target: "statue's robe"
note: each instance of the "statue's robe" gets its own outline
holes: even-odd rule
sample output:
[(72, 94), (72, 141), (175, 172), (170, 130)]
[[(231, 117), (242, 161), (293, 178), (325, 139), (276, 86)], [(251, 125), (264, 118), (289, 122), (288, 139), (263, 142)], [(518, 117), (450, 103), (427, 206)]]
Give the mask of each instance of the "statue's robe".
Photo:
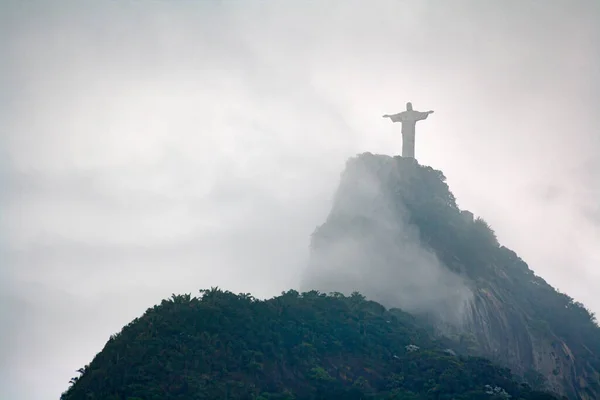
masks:
[(402, 128), (401, 130), (403, 138), (402, 157), (415, 158), (415, 130), (416, 122), (427, 118), (430, 112), (421, 112), (413, 110), (408, 110), (397, 114), (390, 115), (391, 122), (402, 122)]

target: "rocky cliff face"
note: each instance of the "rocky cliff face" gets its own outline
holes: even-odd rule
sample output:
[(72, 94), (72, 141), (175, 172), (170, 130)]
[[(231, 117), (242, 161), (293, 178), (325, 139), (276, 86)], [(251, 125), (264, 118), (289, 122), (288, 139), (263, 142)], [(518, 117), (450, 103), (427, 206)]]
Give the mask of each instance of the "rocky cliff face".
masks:
[(577, 398), (574, 386), (575, 382), (573, 357), (566, 343), (554, 334), (548, 338), (536, 335), (528, 325), (526, 316), (517, 310), (505, 306), (494, 289), (479, 289), (477, 298), (472, 308), (467, 331), (472, 333), (476, 341), (475, 351), (489, 357), (494, 360), (510, 367), (514, 373), (521, 375), (534, 387), (543, 387), (567, 395), (571, 398)]
[(531, 271), (515, 253), (499, 244), (492, 230), (484, 220), (458, 208), (441, 172), (420, 165), (414, 160), (365, 153), (348, 161), (327, 221), (314, 232), (311, 244), (311, 263), (304, 281), (305, 287), (327, 291), (347, 292), (357, 290), (389, 307), (398, 307), (413, 313), (432, 318), (439, 332), (453, 339), (457, 350), (486, 356), (509, 367), (534, 387), (550, 389), (574, 399), (600, 399), (600, 331), (593, 316), (582, 305), (566, 295), (558, 292)]
[[(599, 399), (598, 383), (600, 376), (597, 371), (597, 353), (592, 352), (588, 346), (598, 346), (598, 332), (591, 335), (589, 339), (564, 332), (565, 330), (590, 329), (585, 322), (571, 322), (572, 325), (558, 329), (559, 319), (546, 319), (536, 308), (552, 312), (551, 306), (540, 295), (539, 303), (527, 304), (521, 295), (512, 299), (511, 292), (529, 290), (534, 293), (543, 284), (548, 294), (554, 292), (556, 296), (562, 296), (536, 276), (528, 282), (530, 287), (520, 288), (512, 282), (506, 273), (499, 269), (496, 275), (505, 282), (479, 282), (479, 287), (470, 311), (466, 331), (470, 333), (475, 342), (474, 351), (510, 367), (514, 373), (521, 375), (534, 387), (549, 389), (575, 399)], [(571, 308), (574, 314), (583, 311), (571, 301), (567, 301), (560, 311)], [(564, 324), (569, 324), (569, 318), (565, 318)]]

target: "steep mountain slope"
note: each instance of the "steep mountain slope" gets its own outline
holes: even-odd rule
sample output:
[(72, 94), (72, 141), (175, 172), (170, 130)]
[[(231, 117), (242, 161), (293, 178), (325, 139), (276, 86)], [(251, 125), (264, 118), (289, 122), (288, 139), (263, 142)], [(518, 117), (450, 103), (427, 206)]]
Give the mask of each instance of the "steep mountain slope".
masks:
[(108, 400), (227, 399), (449, 399), (558, 399), (551, 395), (535, 391), (515, 381), (507, 369), (500, 368), (481, 358), (457, 356), (429, 334), (413, 317), (398, 310), (388, 310), (356, 293), (348, 297), (338, 294), (326, 295), (313, 291), (300, 294), (292, 290), (270, 300), (259, 301), (246, 294), (237, 295), (212, 288), (197, 299), (187, 295), (175, 296), (150, 309), (109, 340), (105, 347), (82, 372), (63, 396), (63, 400), (97, 399)]
[(328, 220), (313, 233), (311, 245), (311, 264), (304, 282), (306, 288), (347, 293), (356, 290), (387, 306), (400, 307), (416, 315), (428, 316), (439, 332), (459, 340), (464, 351), (485, 356), (511, 368), (514, 373), (523, 375), (532, 386), (554, 390), (574, 399), (600, 399), (600, 331), (593, 315), (585, 307), (568, 296), (558, 292), (530, 270), (525, 262), (512, 251), (500, 245), (486, 222), (458, 208), (441, 172), (420, 165), (414, 160), (365, 153), (348, 161)]
[[(203, 291), (201, 297), (176, 296), (149, 310), (113, 337), (62, 396), (62, 400), (95, 399), (131, 400), (176, 399), (552, 399), (547, 390), (576, 399), (600, 399), (600, 331), (592, 314), (581, 304), (556, 290), (534, 274), (514, 252), (500, 245), (486, 222), (458, 208), (441, 172), (419, 165), (415, 160), (366, 153), (349, 160), (327, 221), (314, 232), (311, 244), (311, 261), (303, 283), (305, 293), (290, 291), (272, 299), (259, 301), (246, 294), (238, 295), (218, 290)], [(358, 291), (375, 301), (368, 302)]]

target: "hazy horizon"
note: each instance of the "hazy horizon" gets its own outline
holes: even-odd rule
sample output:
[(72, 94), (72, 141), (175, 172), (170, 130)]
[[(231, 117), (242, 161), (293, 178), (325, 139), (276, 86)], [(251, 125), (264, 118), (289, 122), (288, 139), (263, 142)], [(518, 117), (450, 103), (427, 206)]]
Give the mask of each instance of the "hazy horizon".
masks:
[(0, 174), (2, 193), (0, 295), (0, 398), (27, 400), (58, 398), (77, 369), (90, 362), (111, 334), (171, 293), (193, 293), (211, 286), (268, 297), (297, 286), (307, 259), (310, 234), (326, 218), (346, 159), (359, 153), (400, 154), (400, 127), (381, 115), (400, 112), (410, 100), (416, 110), (436, 112), (417, 126), (416, 153), (420, 163), (443, 171), (460, 206), (488, 220), (502, 244), (514, 250), (547, 282), (599, 313), (600, 261), (600, 120), (600, 3), (596, 0), (483, 2), (476, 0), (378, 1), (336, 0), (325, 3), (231, 2), (200, 2), (28, 1), (6, 0), (0, 3)]

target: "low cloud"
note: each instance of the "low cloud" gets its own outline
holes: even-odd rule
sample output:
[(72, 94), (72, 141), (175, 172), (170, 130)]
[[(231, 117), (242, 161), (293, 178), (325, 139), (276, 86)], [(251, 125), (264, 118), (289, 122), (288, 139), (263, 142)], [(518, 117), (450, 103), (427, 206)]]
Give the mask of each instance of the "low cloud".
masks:
[[(392, 188), (385, 186), (380, 175), (361, 165), (357, 159), (352, 159), (343, 178), (334, 202), (333, 209), (326, 223), (317, 229), (313, 237), (310, 265), (303, 278), (302, 289), (349, 294), (353, 291), (359, 291), (370, 299), (378, 301), (388, 307), (397, 307), (409, 312), (434, 314), (446, 322), (460, 327), (474, 295), (461, 277), (445, 267), (433, 252), (420, 241), (418, 228), (408, 222), (406, 209), (399, 201), (397, 196), (392, 197)], [(393, 162), (390, 157), (380, 156), (379, 161), (388, 164), (388, 173), (397, 174), (399, 170), (389, 167)], [(393, 184), (401, 184), (398, 176)]]

